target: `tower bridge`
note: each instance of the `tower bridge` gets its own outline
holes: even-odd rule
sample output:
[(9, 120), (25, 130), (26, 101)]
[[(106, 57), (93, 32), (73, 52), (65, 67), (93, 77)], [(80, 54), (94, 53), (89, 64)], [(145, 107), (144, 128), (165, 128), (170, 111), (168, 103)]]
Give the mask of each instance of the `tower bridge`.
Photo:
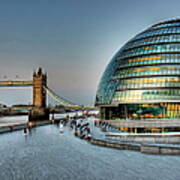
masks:
[(0, 81), (0, 87), (21, 87), (32, 86), (33, 92), (33, 101), (32, 108), (29, 114), (29, 120), (38, 120), (49, 119), (49, 108), (47, 108), (47, 95), (48, 95), (57, 103), (62, 106), (68, 108), (66, 107), (73, 108), (77, 108), (81, 109), (83, 107), (69, 101), (64, 98), (63, 98), (58, 95), (52, 90), (47, 86), (47, 74), (45, 73), (43, 73), (42, 68), (40, 68), (35, 72), (33, 74), (33, 79), (29, 81)]

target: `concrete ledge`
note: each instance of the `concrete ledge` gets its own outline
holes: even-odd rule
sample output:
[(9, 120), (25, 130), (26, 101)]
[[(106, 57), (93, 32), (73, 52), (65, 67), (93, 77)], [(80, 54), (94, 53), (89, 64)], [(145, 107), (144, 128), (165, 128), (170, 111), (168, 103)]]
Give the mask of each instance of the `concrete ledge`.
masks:
[(122, 150), (132, 150), (139, 151), (143, 153), (152, 154), (172, 155), (180, 155), (180, 146), (173, 146), (151, 144), (144, 144), (128, 143), (112, 142), (107, 140), (101, 139), (99, 139), (91, 138), (89, 142), (92, 144), (100, 146), (114, 148)]
[(180, 155), (180, 147), (173, 147), (154, 145), (142, 145), (140, 149), (140, 150), (142, 153), (157, 154), (173, 155)]
[(111, 142), (106, 140), (91, 138), (89, 142), (92, 144), (98, 145), (101, 146), (114, 148), (124, 150), (136, 150), (136, 151), (140, 150), (140, 145), (134, 144), (129, 144), (121, 143)]
[(28, 124), (17, 124), (13, 125), (0, 127), (0, 133), (5, 133), (14, 131), (23, 129), (28, 126), (26, 125)]
[[(17, 124), (6, 126), (0, 127), (0, 134), (3, 133), (11, 132), (14, 131), (21, 130), (25, 128), (28, 128), (28, 124), (26, 123), (22, 123), (24, 124)], [(41, 126), (53, 123), (49, 120), (44, 120), (46, 121), (41, 121), (33, 122), (31, 125), (31, 127)]]
[(158, 146), (152, 146), (148, 145), (150, 146), (147, 145), (145, 146), (141, 146), (140, 151), (143, 153), (156, 154), (160, 154), (160, 150)]
[(144, 143), (148, 143), (167, 144), (180, 144), (180, 135), (166, 134), (159, 135), (151, 134), (152, 135), (144, 134), (113, 134), (106, 134), (107, 139), (112, 140), (116, 140), (122, 142)]

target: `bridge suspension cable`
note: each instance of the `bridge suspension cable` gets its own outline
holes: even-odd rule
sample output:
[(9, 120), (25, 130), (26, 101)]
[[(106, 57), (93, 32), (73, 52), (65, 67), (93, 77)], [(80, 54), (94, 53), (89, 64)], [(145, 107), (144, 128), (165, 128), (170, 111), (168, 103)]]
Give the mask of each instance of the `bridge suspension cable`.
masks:
[(52, 90), (49, 88), (44, 86), (44, 88), (49, 96), (55, 100), (58, 104), (68, 107), (80, 107), (82, 106), (73, 103), (69, 101), (64, 98), (63, 98), (58, 95)]

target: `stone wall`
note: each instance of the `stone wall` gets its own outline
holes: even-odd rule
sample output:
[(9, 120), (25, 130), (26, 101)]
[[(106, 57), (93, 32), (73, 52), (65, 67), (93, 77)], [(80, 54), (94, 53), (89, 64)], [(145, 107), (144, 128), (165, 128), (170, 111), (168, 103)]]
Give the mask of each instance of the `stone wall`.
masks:
[(117, 140), (121, 142), (128, 142), (145, 143), (150, 143), (167, 144), (180, 144), (180, 135), (157, 135), (149, 134), (151, 135), (136, 134), (132, 135), (134, 134), (128, 135), (120, 135), (106, 134), (106, 137), (111, 140)]

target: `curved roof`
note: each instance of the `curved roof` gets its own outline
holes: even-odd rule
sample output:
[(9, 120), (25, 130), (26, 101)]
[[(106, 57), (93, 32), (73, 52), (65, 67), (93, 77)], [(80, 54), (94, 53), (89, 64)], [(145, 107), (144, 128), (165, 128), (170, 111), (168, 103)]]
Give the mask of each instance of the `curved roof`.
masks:
[(114, 56), (111, 60), (106, 69), (100, 81), (97, 92), (95, 105), (100, 105), (115, 104), (124, 103), (143, 103), (148, 101), (151, 102), (169, 102), (180, 101), (180, 19), (174, 19), (162, 22), (161, 22), (150, 27), (137, 35), (125, 44)]

